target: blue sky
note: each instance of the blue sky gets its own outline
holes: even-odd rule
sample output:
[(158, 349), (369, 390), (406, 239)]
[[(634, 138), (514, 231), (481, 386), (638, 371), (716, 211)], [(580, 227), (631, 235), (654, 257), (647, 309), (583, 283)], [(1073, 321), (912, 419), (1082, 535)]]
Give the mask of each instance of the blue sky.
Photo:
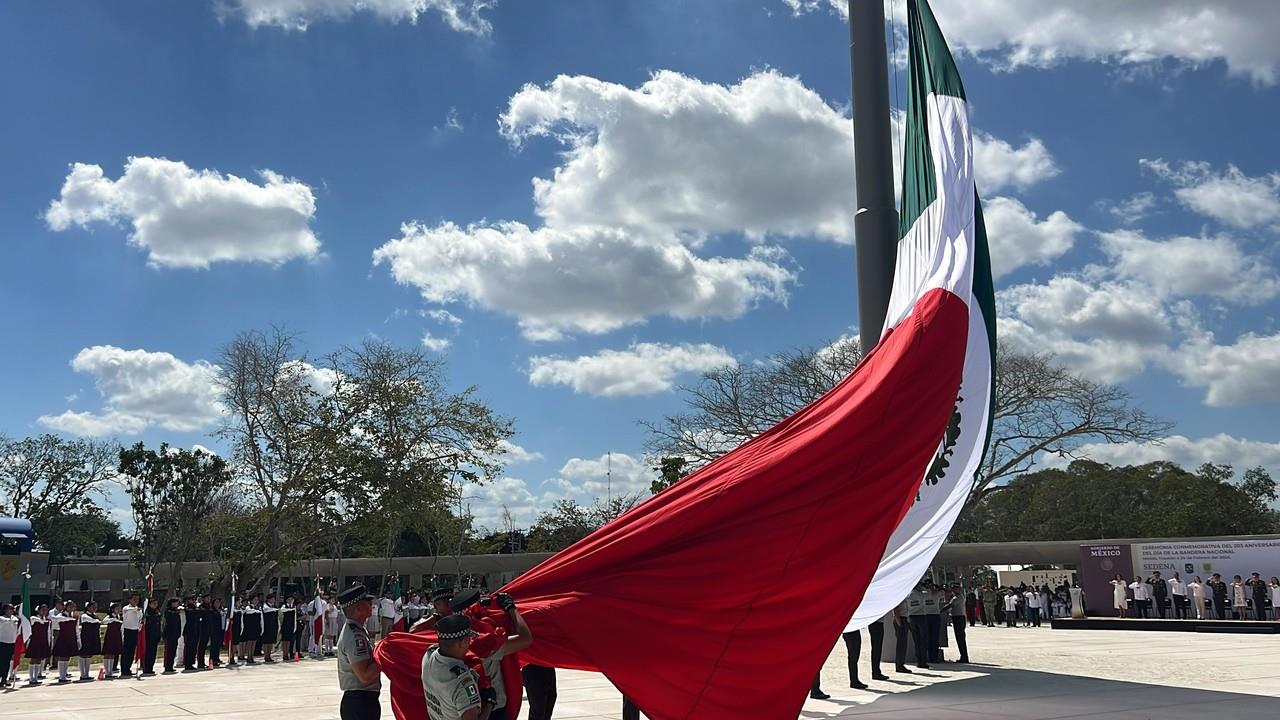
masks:
[[(244, 0), (229, 2), (9, 3), (0, 8), (0, 91), (8, 111), (0, 115), (0, 327), (11, 349), (0, 357), (0, 432), (16, 437), (45, 431), (217, 448), (206, 362), (238, 331), (282, 323), (297, 331), (313, 355), (374, 335), (407, 345), (425, 343), (448, 356), (455, 385), (472, 384), (520, 430), (505, 480), (468, 493), (480, 522), (493, 526), (504, 503), (523, 521), (558, 497), (603, 495), (603, 456), (612, 451), (616, 488), (647, 487), (639, 422), (680, 409), (671, 387), (723, 362), (749, 363), (795, 345), (818, 345), (855, 330), (847, 26), (835, 1), (673, 2), (386, 0), (371, 10), (352, 0)], [(1178, 423), (1165, 447), (1094, 448), (1104, 461), (1212, 460), (1280, 469), (1280, 338), (1276, 239), (1280, 221), (1280, 147), (1271, 140), (1278, 109), (1280, 10), (1270, 2), (1076, 3), (1065, 9), (1046, 1), (938, 2), (938, 19), (958, 53), (979, 136), (977, 163), (1001, 290), (1001, 335), (1020, 348), (1052, 351), (1085, 375), (1125, 385), (1145, 409)]]

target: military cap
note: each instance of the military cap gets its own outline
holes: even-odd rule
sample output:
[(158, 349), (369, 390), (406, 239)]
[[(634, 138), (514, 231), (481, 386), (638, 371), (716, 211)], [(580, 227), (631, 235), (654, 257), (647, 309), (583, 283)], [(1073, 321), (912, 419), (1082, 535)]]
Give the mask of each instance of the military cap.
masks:
[(454, 590), (449, 587), (439, 587), (432, 591), (430, 597), (432, 601), (443, 600), (450, 600), (454, 595)]
[(439, 620), (436, 626), (438, 638), (443, 641), (448, 640), (455, 640), (475, 634), (471, 627), (471, 622), (465, 615), (450, 615)]
[(480, 598), (481, 594), (478, 589), (471, 588), (462, 590), (455, 594), (450, 602), (450, 606), (453, 612), (461, 612), (477, 602)]
[(340, 593), (337, 598), (339, 606), (344, 610), (354, 605), (362, 600), (372, 600), (373, 596), (368, 593), (364, 585), (360, 584), (356, 584)]

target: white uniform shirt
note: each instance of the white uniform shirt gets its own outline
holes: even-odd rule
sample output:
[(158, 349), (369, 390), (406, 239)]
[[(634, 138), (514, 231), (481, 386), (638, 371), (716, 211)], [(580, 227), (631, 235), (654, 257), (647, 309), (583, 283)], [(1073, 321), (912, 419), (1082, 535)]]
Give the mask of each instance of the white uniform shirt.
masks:
[(390, 598), (381, 598), (378, 604), (380, 617), (392, 619), (396, 614), (396, 602)]
[[(0, 643), (13, 644), (17, 642), (19, 623), (19, 619), (15, 616), (0, 616)], [(7, 667), (2, 670), (6, 672), (10, 669)]]
[(1195, 582), (1193, 581), (1186, 586), (1191, 590), (1193, 597), (1203, 600), (1206, 596), (1206, 591), (1203, 583)]
[(122, 611), (123, 630), (139, 630), (141, 626), (142, 612), (136, 605), (125, 605)]
[(1135, 581), (1128, 586), (1133, 590), (1134, 598), (1136, 600), (1147, 600), (1151, 598), (1151, 590), (1150, 586), (1143, 582)]
[(481, 706), (477, 675), (460, 660), (440, 654), (438, 646), (432, 646), (424, 657), (421, 666), (421, 676), (428, 712), (432, 720), (459, 720), (464, 712)]
[(1037, 591), (1032, 590), (1025, 593), (1028, 607), (1037, 609), (1040, 608), (1042, 603), (1040, 593)]
[(1177, 596), (1186, 596), (1186, 588), (1184, 583), (1180, 580), (1175, 578), (1176, 579), (1170, 579), (1167, 583), (1171, 594)]
[(1017, 612), (1017, 594), (1007, 594), (1004, 599), (1004, 603), (1006, 612)]

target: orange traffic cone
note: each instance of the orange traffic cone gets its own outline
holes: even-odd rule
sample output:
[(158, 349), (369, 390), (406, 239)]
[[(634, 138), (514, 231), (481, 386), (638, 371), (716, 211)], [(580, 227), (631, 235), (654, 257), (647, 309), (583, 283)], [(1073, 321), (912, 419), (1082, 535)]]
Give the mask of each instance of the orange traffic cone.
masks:
[(99, 672), (97, 678), (98, 681), (104, 680), (105, 676), (105, 665), (100, 666)]

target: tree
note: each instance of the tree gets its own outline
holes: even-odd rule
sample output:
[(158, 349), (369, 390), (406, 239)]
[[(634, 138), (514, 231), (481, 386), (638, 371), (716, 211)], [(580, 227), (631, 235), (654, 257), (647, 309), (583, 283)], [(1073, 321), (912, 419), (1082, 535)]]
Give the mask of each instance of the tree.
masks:
[(461, 483), (485, 480), (500, 471), (498, 444), (511, 435), (511, 424), (477, 399), (475, 387), (455, 393), (447, 391), (443, 365), (418, 350), (406, 350), (378, 341), (332, 353), (313, 366), (287, 330), (275, 329), (243, 333), (222, 349), (218, 363), (223, 405), (229, 410), (218, 434), (229, 443), (243, 502), (239, 514), (225, 518), (235, 542), (224, 546), (228, 570), (237, 572), (251, 587), (270, 577), (279, 566), (326, 548), (340, 551), (351, 541), (365, 542), (370, 535), (378, 538), (388, 554), (406, 526), (428, 534), (459, 496)]
[(382, 554), (388, 559), (388, 570), (398, 541), (405, 529), (426, 533), (441, 511), (459, 504), (464, 484), (489, 480), (501, 473), (501, 442), (513, 436), (511, 421), (499, 416), (477, 399), (474, 385), (454, 394), (444, 387), (444, 363), (419, 348), (399, 348), (383, 341), (367, 341), (357, 348), (348, 348), (337, 357), (349, 391), (342, 397), (354, 422), (353, 436), (343, 447), (346, 464), (357, 469), (360, 478), (349, 498), (348, 510), (360, 516), (364, 533), (377, 529), (383, 536)]
[(551, 508), (536, 519), (528, 531), (528, 552), (555, 552), (570, 546), (637, 505), (643, 499), (640, 494), (615, 497), (606, 502), (596, 501), (591, 505), (585, 506), (572, 499), (562, 499), (555, 502)]
[(1048, 540), (1076, 540), (1131, 537), (1174, 537), (1273, 533), (1280, 530), (1280, 517), (1245, 486), (1231, 483), (1231, 466), (1206, 465), (1194, 474), (1169, 462), (1156, 462), (1140, 466), (1118, 467), (1079, 459), (1064, 469), (1049, 469), (1022, 475), (1009, 482), (1010, 492), (990, 494), (977, 501), (955, 526), (952, 541), (985, 542)]
[(658, 464), (653, 467), (658, 476), (651, 484), (651, 494), (656, 494), (676, 484), (690, 472), (685, 468), (691, 463), (688, 459), (683, 457), (667, 456), (659, 459)]
[(123, 549), (128, 547), (128, 541), (121, 535), (119, 524), (108, 518), (99, 506), (70, 512), (50, 513), (36, 513), (31, 519), (37, 542), (50, 553), (50, 563), (63, 564), (68, 558), (81, 555), (102, 555), (113, 549)]
[(140, 442), (119, 452), (119, 471), (128, 494), (135, 525), (133, 563), (144, 576), (153, 572), (159, 563), (170, 563), (172, 577), (180, 577), (183, 563), (199, 558), (206, 544), (201, 540), (208, 531), (207, 521), (213, 514), (232, 479), (230, 469), (221, 457), (201, 449), (189, 451), (162, 443), (157, 450), (149, 450)]
[(14, 440), (0, 436), (0, 514), (11, 517), (34, 519), (89, 513), (96, 510), (105, 489), (115, 476), (117, 447), (113, 443), (90, 440), (67, 440), (51, 434)]
[[(1042, 452), (1074, 458), (1082, 445), (1088, 442), (1139, 442), (1160, 440), (1171, 426), (1132, 406), (1128, 394), (1121, 388), (1088, 380), (1057, 364), (1050, 355), (1016, 352), (1001, 346), (997, 353), (995, 395), (991, 445), (975, 480), (970, 502), (1008, 487), (1004, 481), (1031, 470)], [(779, 353), (764, 363), (728, 366), (706, 372), (697, 383), (680, 388), (689, 411), (644, 424), (649, 432), (648, 449), (657, 455), (687, 458), (694, 469), (739, 446), (814, 401), (852, 371), (861, 356), (856, 338), (843, 338), (823, 348), (808, 347)]]

